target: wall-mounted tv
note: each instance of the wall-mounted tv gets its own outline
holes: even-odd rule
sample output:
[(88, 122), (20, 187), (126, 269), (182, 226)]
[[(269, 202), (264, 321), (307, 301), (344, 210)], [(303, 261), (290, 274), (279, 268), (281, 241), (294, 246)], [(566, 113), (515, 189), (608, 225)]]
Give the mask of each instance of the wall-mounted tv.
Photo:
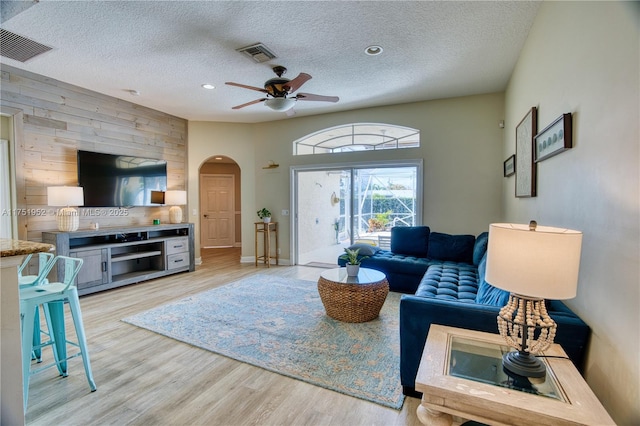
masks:
[(78, 176), (79, 186), (84, 188), (84, 207), (117, 207), (148, 206), (153, 205), (151, 198), (151, 191), (166, 191), (167, 185), (167, 162), (163, 160), (124, 155), (118, 155), (78, 150), (77, 156)]

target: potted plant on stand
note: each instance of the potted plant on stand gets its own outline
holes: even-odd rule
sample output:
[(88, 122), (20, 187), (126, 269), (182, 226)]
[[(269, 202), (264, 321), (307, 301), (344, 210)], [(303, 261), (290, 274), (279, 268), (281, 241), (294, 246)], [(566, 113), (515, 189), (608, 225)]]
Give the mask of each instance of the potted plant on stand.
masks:
[(369, 256), (364, 256), (360, 257), (358, 256), (360, 248), (353, 250), (348, 248), (344, 248), (345, 254), (341, 255), (340, 258), (347, 261), (346, 270), (347, 268), (347, 275), (353, 277), (358, 275), (360, 265), (362, 260), (367, 258)]
[(268, 209), (264, 208), (261, 208), (263, 209), (257, 211), (257, 214), (259, 218), (263, 220), (264, 223), (270, 223), (272, 214), (271, 213)]

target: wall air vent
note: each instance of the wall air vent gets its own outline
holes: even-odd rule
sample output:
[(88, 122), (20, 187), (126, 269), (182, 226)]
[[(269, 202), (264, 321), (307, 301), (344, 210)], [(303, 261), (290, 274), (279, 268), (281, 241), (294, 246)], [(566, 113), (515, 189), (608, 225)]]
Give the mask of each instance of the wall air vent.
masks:
[(236, 50), (248, 56), (256, 62), (261, 63), (269, 61), (276, 58), (276, 55), (262, 43), (256, 43), (258, 44), (250, 45)]
[(4, 29), (0, 29), (0, 55), (4, 57), (24, 63), (33, 58), (52, 49), (51, 47), (42, 44)]

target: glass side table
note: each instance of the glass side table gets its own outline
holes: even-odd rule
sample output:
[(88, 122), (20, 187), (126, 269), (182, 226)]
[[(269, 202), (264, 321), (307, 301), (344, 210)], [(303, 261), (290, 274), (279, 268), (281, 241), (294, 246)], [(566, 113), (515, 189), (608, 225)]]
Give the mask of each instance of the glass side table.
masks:
[(451, 336), (447, 374), (451, 376), (458, 377), (533, 394), (557, 399), (566, 402), (568, 402), (554, 375), (552, 370), (544, 358), (542, 360), (547, 368), (546, 377), (539, 379), (528, 378), (514, 375), (502, 368), (502, 356), (511, 350), (508, 346), (495, 344), (479, 340), (474, 340), (456, 336)]
[(502, 354), (510, 349), (499, 334), (486, 333), (432, 324), (425, 345), (416, 379), (415, 389), (424, 394), (417, 410), (418, 419), (424, 424), (441, 425), (452, 425), (454, 415), (458, 419), (467, 419), (493, 425), (539, 425), (543, 424), (564, 425), (611, 425), (615, 424), (560, 346), (554, 343), (545, 353), (546, 377), (535, 382), (521, 377), (510, 377), (502, 369)]

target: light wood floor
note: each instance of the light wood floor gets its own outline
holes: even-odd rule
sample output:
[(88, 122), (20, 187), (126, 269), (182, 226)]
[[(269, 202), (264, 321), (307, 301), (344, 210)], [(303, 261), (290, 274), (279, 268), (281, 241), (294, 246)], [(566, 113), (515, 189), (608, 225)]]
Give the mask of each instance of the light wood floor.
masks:
[[(68, 378), (58, 377), (54, 367), (32, 376), (26, 420), (28, 425), (125, 425), (129, 424), (176, 425), (419, 425), (416, 410), (420, 400), (406, 397), (402, 410), (398, 411), (289, 378), (197, 348), (125, 323), (121, 319), (141, 311), (257, 273), (277, 274), (294, 278), (317, 280), (322, 269), (300, 266), (265, 267), (239, 263), (240, 249), (203, 249), (203, 264), (192, 273), (184, 273), (83, 297), (81, 303), (94, 376), (98, 390), (90, 393), (80, 358), (70, 360)], [(51, 360), (51, 354), (46, 352), (44, 356)]]

